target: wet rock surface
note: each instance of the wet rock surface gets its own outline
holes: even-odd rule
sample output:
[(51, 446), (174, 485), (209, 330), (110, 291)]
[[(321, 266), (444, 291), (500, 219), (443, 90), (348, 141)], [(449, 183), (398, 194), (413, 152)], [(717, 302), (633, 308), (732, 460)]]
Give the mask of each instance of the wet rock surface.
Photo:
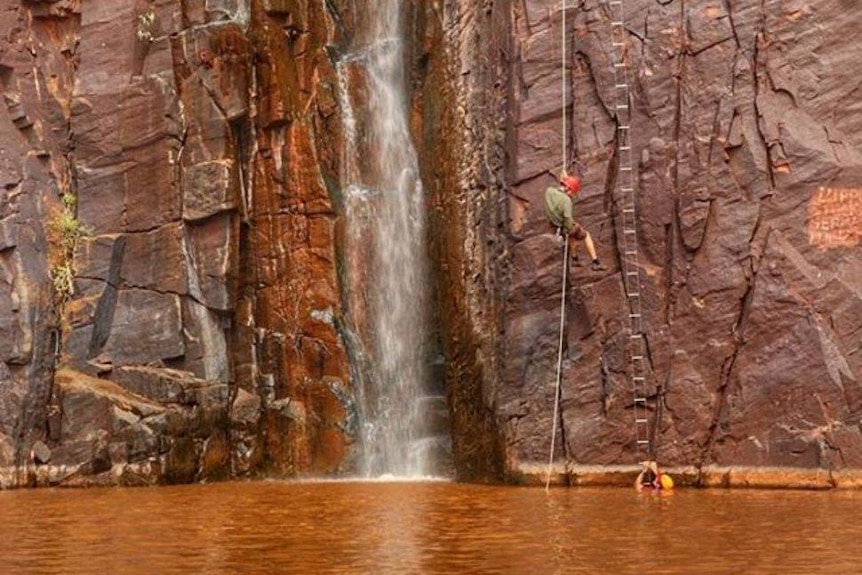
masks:
[[(0, 464), (2, 485), (183, 482), (253, 474), (337, 474), (355, 471), (358, 416), (344, 321), (340, 172), (343, 131), (336, 61), (352, 42), (356, 16), (350, 2), (257, 1), (219, 2), (27, 2), (0, 0)], [(845, 2), (627, 0), (625, 12), (639, 211), (640, 287), (645, 312), (650, 416), (657, 458), (667, 464), (705, 469), (787, 467), (841, 471), (862, 467), (862, 199), (862, 163), (854, 33), (862, 10)], [(574, 267), (569, 271), (557, 463), (578, 466), (629, 464), (635, 460), (627, 302), (620, 272), (622, 223), (614, 177), (616, 131), (609, 6), (596, 0), (567, 3), (569, 98), (561, 102), (561, 1), (407, 3), (411, 124), (428, 196), (436, 322), (450, 412), (436, 418), (451, 430), (456, 475), (467, 480), (518, 480), (548, 458), (556, 374), (562, 246), (545, 221), (542, 193), (562, 166), (562, 114), (568, 114), (567, 159), (585, 181), (575, 216), (592, 234), (608, 271)], [(704, 484), (746, 484), (747, 472), (698, 474)]]

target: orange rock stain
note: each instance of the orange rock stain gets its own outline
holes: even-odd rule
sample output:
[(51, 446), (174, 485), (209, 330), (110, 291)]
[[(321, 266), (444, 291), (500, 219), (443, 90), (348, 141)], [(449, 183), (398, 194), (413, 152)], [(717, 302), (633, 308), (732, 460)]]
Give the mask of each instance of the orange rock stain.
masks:
[(807, 229), (810, 243), (820, 248), (826, 249), (842, 247), (853, 247), (859, 245), (862, 240), (862, 188), (820, 188), (813, 196), (809, 204), (807, 223)]

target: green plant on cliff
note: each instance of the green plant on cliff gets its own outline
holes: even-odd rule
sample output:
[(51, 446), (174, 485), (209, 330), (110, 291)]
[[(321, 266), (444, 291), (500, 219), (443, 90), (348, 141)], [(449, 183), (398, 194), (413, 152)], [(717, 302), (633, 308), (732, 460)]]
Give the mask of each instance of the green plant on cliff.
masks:
[(77, 198), (72, 192), (66, 191), (61, 195), (62, 209), (51, 224), (56, 238), (55, 243), (59, 248), (55, 253), (54, 262), (51, 268), (51, 276), (54, 289), (60, 301), (64, 301), (74, 293), (74, 270), (73, 263), (75, 251), (81, 238), (90, 234), (90, 230), (77, 219), (74, 212), (77, 204)]
[(68, 210), (64, 210), (58, 217), (55, 222), (55, 226), (60, 236), (60, 244), (65, 254), (74, 251), (79, 239), (86, 234), (87, 231), (77, 218)]
[(55, 293), (63, 299), (74, 293), (74, 273), (70, 262), (66, 262), (51, 269), (51, 275)]
[(154, 37), (153, 30), (155, 23), (156, 16), (154, 11), (150, 10), (138, 15), (138, 21), (136, 33), (136, 36), (139, 41), (149, 43), (154, 41)]
[(77, 204), (77, 198), (73, 193), (66, 191), (61, 196), (61, 201), (63, 205), (66, 210), (73, 210)]

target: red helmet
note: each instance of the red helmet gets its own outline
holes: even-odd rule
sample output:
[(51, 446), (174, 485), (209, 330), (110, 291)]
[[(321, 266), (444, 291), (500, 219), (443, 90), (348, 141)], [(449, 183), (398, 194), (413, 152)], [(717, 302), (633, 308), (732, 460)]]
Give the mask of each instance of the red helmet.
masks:
[(567, 190), (569, 194), (574, 195), (579, 192), (581, 183), (578, 177), (570, 175), (565, 175), (560, 178), (560, 182)]

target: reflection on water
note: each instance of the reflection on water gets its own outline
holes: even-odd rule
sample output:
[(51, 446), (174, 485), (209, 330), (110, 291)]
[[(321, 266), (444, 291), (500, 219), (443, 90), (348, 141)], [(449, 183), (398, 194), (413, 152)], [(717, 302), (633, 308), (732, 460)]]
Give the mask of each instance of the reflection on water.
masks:
[(796, 492), (681, 490), (669, 496), (640, 495), (628, 490), (559, 489), (546, 496), (542, 489), (468, 486), (448, 483), (371, 483), (257, 483), (142, 489), (70, 491), (64, 490), (0, 492), (0, 573), (7, 574), (507, 574), (782, 574), (849, 574), (862, 572), (862, 494), (845, 492)]

